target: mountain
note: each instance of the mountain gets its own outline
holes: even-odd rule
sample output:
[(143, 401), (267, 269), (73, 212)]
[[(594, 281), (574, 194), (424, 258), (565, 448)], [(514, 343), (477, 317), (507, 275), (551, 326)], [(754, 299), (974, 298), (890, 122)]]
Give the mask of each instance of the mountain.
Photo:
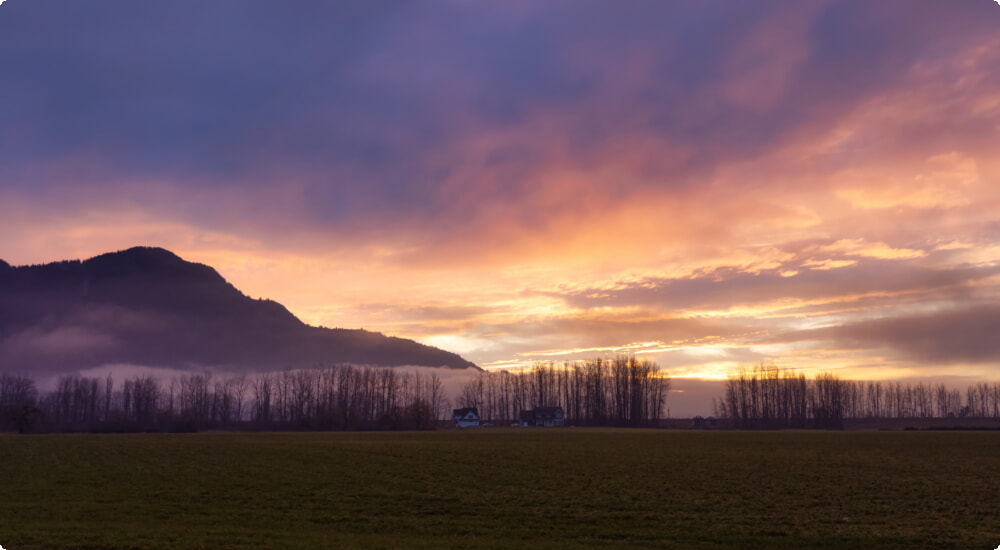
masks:
[(125, 364), (183, 369), (214, 367), (250, 371), (273, 370), (349, 362), (357, 364), (384, 366), (416, 365), (460, 369), (477, 367), (458, 355), (409, 340), (361, 330), (319, 328), (306, 325), (277, 302), (246, 297), (209, 266), (188, 262), (161, 248), (139, 247), (87, 259), (14, 268), (0, 259), (0, 372), (45, 373), (69, 372), (109, 364)]

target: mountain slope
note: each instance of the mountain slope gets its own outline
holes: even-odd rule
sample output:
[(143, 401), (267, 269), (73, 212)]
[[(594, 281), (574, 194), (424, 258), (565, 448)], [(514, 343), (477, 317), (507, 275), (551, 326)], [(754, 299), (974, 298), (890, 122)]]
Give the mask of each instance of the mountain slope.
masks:
[(246, 297), (210, 267), (185, 261), (165, 249), (141, 247), (98, 256), (85, 261), (67, 261), (35, 266), (12, 267), (0, 260), (0, 371), (39, 372), (67, 372), (115, 363), (185, 369), (220, 367), (252, 371), (303, 367), (344, 362), (383, 366), (414, 365), (457, 368), (476, 367), (458, 355), (412, 341), (361, 330), (316, 328), (304, 324), (279, 303)]

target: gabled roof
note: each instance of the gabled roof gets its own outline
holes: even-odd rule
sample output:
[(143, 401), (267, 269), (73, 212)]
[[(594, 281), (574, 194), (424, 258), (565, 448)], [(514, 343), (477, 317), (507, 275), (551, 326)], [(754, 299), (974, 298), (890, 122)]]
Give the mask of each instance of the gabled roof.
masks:
[(520, 413), (520, 420), (529, 422), (534, 421), (539, 418), (546, 418), (563, 417), (563, 411), (562, 407), (556, 406), (554, 407), (536, 407), (532, 409), (522, 410)]
[(536, 407), (534, 410), (535, 415), (540, 416), (560, 416), (564, 413), (562, 407), (557, 406), (555, 407)]
[(479, 416), (477, 407), (467, 407), (465, 408), (453, 409), (453, 417), (458, 418), (462, 418), (466, 417), (471, 412), (477, 419)]

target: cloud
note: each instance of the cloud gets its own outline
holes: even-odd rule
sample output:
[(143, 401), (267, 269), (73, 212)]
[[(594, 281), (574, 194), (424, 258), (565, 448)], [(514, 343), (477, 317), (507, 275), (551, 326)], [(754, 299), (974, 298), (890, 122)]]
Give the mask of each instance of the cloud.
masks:
[[(580, 206), (573, 196), (588, 197), (607, 205), (637, 193), (690, 187), (721, 165), (757, 158), (849, 115), (863, 97), (902, 84), (913, 59), (936, 43), (939, 33), (921, 34), (909, 26), (882, 27), (892, 8), (776, 2), (766, 6), (715, 7), (636, 3), (609, 16), (601, 3), (574, 3), (573, 9), (485, 7), (458, 4), (360, 7), (307, 5), (282, 10), (261, 2), (220, 2), (197, 13), (116, 2), (102, 9), (14, 14), (9, 20), (45, 25), (64, 33), (56, 42), (13, 29), (5, 34), (21, 54), (4, 83), (25, 93), (6, 115), (27, 134), (8, 133), (5, 181), (30, 194), (73, 187), (69, 180), (121, 193), (111, 180), (148, 182), (150, 173), (177, 190), (218, 189), (225, 193), (190, 201), (201, 224), (200, 203), (226, 217), (238, 192), (282, 188), (297, 196), (284, 206), (267, 191), (252, 207), (231, 212), (231, 219), (280, 209), (291, 224), (364, 226), (360, 212), (376, 226), (400, 218), (411, 227), (422, 219), (421, 239), (449, 240), (449, 228), (467, 225), (486, 213), (486, 225), (497, 226), (490, 210), (528, 231)], [(934, 12), (943, 28), (953, 25), (960, 11), (908, 6), (908, 12)], [(616, 181), (559, 178), (558, 173), (582, 175), (595, 169), (617, 174)], [(64, 176), (52, 173), (53, 160), (68, 166)], [(670, 32), (693, 25), (704, 29), (701, 33)], [(175, 40), (174, 27), (186, 28), (185, 41)], [(845, 49), (844, 33), (860, 46)]]
[(964, 206), (970, 202), (970, 193), (981, 181), (976, 161), (957, 153), (953, 152), (946, 154), (933, 156), (926, 161), (928, 169), (905, 178), (896, 170), (889, 174), (880, 174), (880, 185), (872, 186), (870, 180), (852, 181), (850, 173), (842, 175), (849, 183), (838, 185), (837, 196), (850, 201), (855, 208), (868, 209), (881, 209), (902, 206), (917, 208), (938, 208)]
[(953, 308), (922, 315), (878, 319), (849, 324), (821, 331), (825, 334), (840, 341), (875, 347), (886, 347), (914, 361), (925, 364), (978, 363), (993, 364), (1000, 359), (1000, 344), (994, 336), (1000, 317), (1000, 307), (991, 304), (986, 306)]
[(852, 256), (857, 256), (880, 259), (903, 259), (924, 257), (927, 253), (921, 250), (899, 248), (894, 248), (884, 243), (869, 243), (862, 239), (842, 239), (828, 246), (819, 248), (816, 252), (837, 253)]
[(39, 355), (56, 358), (91, 352), (97, 350), (101, 351), (115, 347), (117, 343), (115, 339), (109, 335), (95, 331), (82, 326), (69, 325), (65, 326), (54, 327), (50, 330), (39, 328), (34, 328), (12, 334), (3, 341), (4, 354), (15, 358), (22, 355), (33, 356)]
[[(213, 266), (248, 294), (278, 299), (311, 324), (367, 328), (455, 345), (482, 362), (529, 357), (532, 351), (608, 349), (646, 342), (701, 342), (706, 354), (668, 349), (663, 361), (741, 361), (771, 353), (798, 357), (806, 351), (769, 348), (760, 334), (783, 335), (818, 326), (851, 326), (875, 315), (908, 319), (916, 309), (995, 302), (1000, 166), (993, 149), (1000, 138), (1000, 46), (991, 7), (982, 2), (914, 3), (901, 1), (631, 2), (611, 8), (603, 1), (382, 3), (275, 2), (222, 0), (188, 11), (164, 4), (106, 0), (97, 7), (67, 4), (54, 11), (26, 1), (5, 4), (0, 31), (0, 220), (5, 260), (17, 264), (85, 257), (138, 244), (159, 245)], [(824, 360), (876, 364), (852, 349), (810, 349)], [(901, 346), (885, 362), (904, 361)]]
[(576, 308), (647, 306), (658, 306), (674, 312), (721, 310), (743, 307), (755, 307), (783, 300), (791, 300), (783, 305), (805, 306), (812, 303), (833, 301), (849, 296), (856, 299), (869, 295), (880, 295), (886, 298), (916, 293), (924, 299), (957, 297), (971, 291), (975, 283), (988, 280), (1000, 273), (1000, 266), (935, 268), (906, 261), (870, 260), (864, 263), (851, 261), (834, 269), (816, 269), (825, 266), (806, 259), (801, 265), (807, 269), (791, 277), (781, 268), (759, 273), (746, 272), (736, 269), (717, 269), (683, 278), (652, 278), (618, 284), (613, 288), (589, 288), (552, 293)]

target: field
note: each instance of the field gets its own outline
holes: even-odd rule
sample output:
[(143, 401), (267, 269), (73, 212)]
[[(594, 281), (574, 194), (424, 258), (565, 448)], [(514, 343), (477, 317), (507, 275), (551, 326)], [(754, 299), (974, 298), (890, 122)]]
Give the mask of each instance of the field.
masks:
[(382, 433), (245, 433), (0, 436), (0, 544), (7, 550), (46, 548), (582, 548), (586, 547), (725, 548), (932, 548), (993, 549), (1000, 543), (1000, 432), (707, 432), (672, 430), (526, 429), (482, 429), (461, 431)]

